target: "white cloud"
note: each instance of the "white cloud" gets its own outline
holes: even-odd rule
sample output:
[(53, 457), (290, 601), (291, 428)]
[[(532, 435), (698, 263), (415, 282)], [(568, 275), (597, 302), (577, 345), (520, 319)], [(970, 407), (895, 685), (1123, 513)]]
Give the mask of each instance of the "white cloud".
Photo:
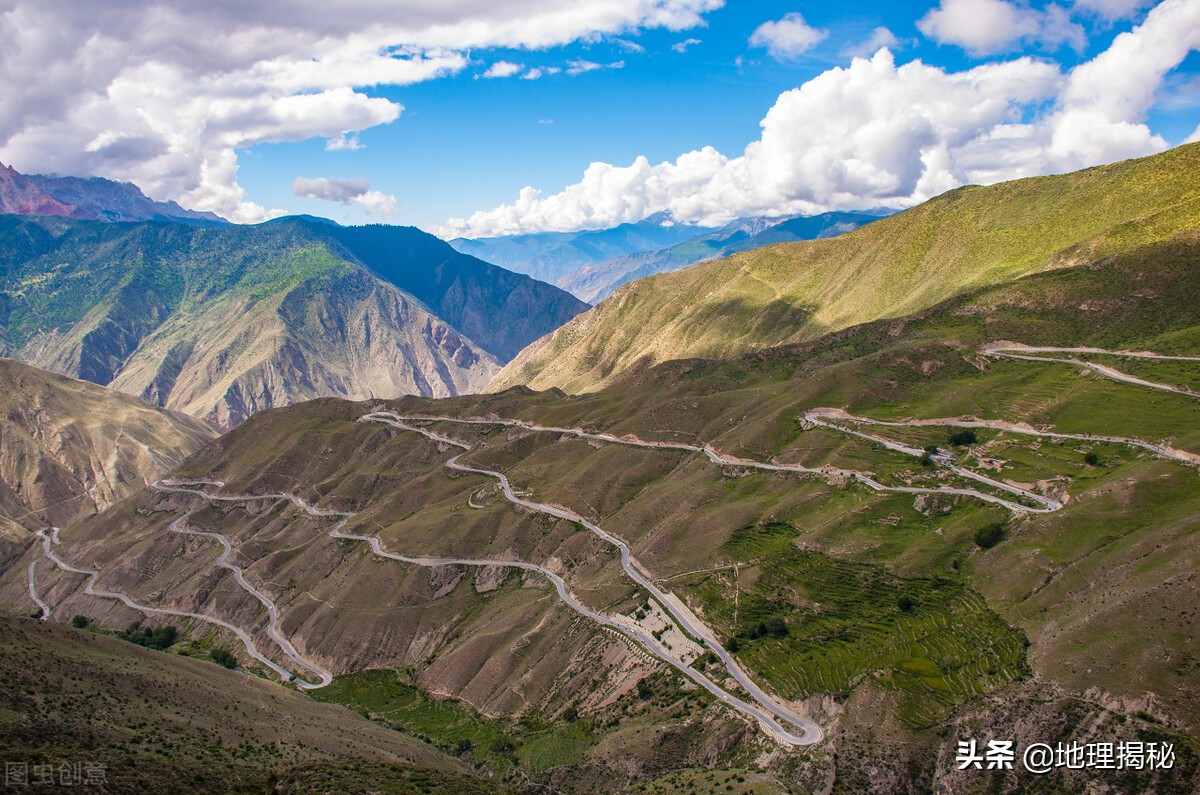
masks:
[(620, 69), (625, 67), (625, 61), (615, 61), (607, 64), (603, 64), (581, 59), (569, 61), (565, 71), (568, 76), (577, 76), (589, 72), (604, 69)]
[(617, 38), (613, 38), (612, 42), (626, 52), (637, 54), (645, 53), (645, 47), (638, 43), (627, 39)]
[(967, 183), (990, 183), (1031, 175), (1062, 172), (1165, 150), (1169, 144), (1143, 123), (1164, 76), (1200, 45), (1200, 1), (1164, 0), (1135, 30), (1116, 36), (1108, 50), (1065, 75), (1055, 63), (1027, 57), (951, 72), (916, 61), (897, 66), (889, 50), (828, 71), (781, 95), (761, 122), (762, 136), (733, 159), (710, 147), (680, 155), (675, 161), (652, 164), (643, 156), (626, 167), (593, 162), (578, 182), (551, 196), (526, 186), (514, 202), (462, 219), (450, 219), (437, 233), (466, 237), (607, 227), (667, 211), (677, 220), (719, 225), (740, 216), (908, 206)]
[(1075, 8), (1109, 20), (1123, 19), (1133, 16), (1139, 11), (1148, 6), (1153, 4), (1153, 0), (1076, 0), (1073, 4)]
[(675, 43), (670, 48), (677, 53), (684, 53), (691, 47), (702, 43), (701, 39), (693, 38), (688, 38)]
[(876, 53), (879, 49), (886, 48), (894, 52), (901, 47), (901, 42), (890, 29), (880, 26), (874, 29), (866, 39), (846, 49), (845, 54), (854, 57), (868, 57)]
[(344, 133), (341, 135), (327, 140), (325, 148), (326, 151), (356, 151), (364, 148), (357, 136), (352, 134)]
[(483, 73), (482, 77), (490, 79), (511, 77), (524, 70), (524, 65), (502, 60), (494, 63)]
[(521, 79), (526, 80), (536, 80), (541, 78), (544, 74), (543, 68), (531, 68), (521, 75)]
[(1183, 143), (1193, 143), (1200, 142), (1200, 125), (1198, 125), (1196, 129)]
[(371, 189), (369, 180), (365, 178), (342, 179), (321, 177), (317, 178), (298, 177), (293, 183), (292, 194), (300, 198), (308, 198), (336, 202), (347, 205), (358, 205), (372, 215), (387, 217), (394, 215), (396, 210), (396, 197)]
[(1065, 44), (1081, 51), (1087, 42), (1081, 26), (1071, 20), (1069, 15), (1061, 6), (1051, 5), (1045, 11), (1003, 0), (941, 0), (939, 6), (929, 11), (916, 23), (920, 31), (938, 43), (958, 45), (975, 55), (989, 55), (1010, 49), (1023, 41), (1035, 41), (1053, 49)]
[(749, 40), (749, 45), (767, 49), (771, 56), (779, 60), (790, 60), (802, 55), (828, 36), (828, 31), (814, 28), (808, 25), (801, 14), (797, 12), (786, 13), (779, 21), (768, 21), (759, 26), (752, 34)]
[(140, 0), (60, 0), (7, 0), (0, 9), (0, 159), (24, 171), (98, 175), (135, 182), (154, 198), (169, 198), (237, 220), (254, 221), (279, 213), (247, 201), (237, 179), (238, 150), (264, 143), (324, 138), (331, 148), (351, 148), (357, 131), (396, 120), (403, 109), (396, 103), (358, 90), (383, 85), (404, 85), (448, 75), (467, 68), (469, 48), (542, 48), (659, 27), (678, 32), (703, 23), (703, 14), (721, 6), (724, 0), (463, 0), (450, 3), (425, 0), (349, 0), (325, 3), (159, 0), (151, 5)]

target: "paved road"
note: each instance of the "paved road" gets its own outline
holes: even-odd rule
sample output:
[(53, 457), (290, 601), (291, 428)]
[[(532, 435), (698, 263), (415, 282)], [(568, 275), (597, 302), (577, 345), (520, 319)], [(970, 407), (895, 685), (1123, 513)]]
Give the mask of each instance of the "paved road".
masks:
[(129, 607), (144, 613), (166, 615), (175, 617), (195, 619), (221, 627), (234, 633), (243, 643), (248, 654), (275, 672), (286, 682), (291, 682), (303, 689), (311, 689), (322, 686), (296, 679), (294, 675), (258, 651), (252, 639), (245, 631), (234, 625), (217, 618), (197, 613), (154, 607), (137, 603), (124, 594), (102, 590), (95, 587), (99, 577), (99, 571), (79, 568), (71, 565), (59, 558), (52, 548), (52, 544), (58, 544), (58, 528), (51, 528), (50, 535), (40, 530), (36, 532), (43, 544), (45, 557), (61, 569), (68, 572), (88, 576), (88, 581), (84, 589), (87, 595), (120, 601)]
[[(819, 726), (807, 718), (789, 710), (759, 688), (715, 639), (712, 630), (660, 589), (638, 569), (626, 543), (585, 518), (564, 508), (530, 501), (516, 495), (504, 473), (471, 467), (459, 462), (460, 454), (448, 459), (446, 466), (459, 471), (489, 476), (498, 480), (508, 501), (534, 511), (580, 524), (608, 543), (618, 548), (623, 568), (629, 577), (654, 596), (671, 614), (685, 632), (697, 638), (722, 662), (732, 677), (745, 688), (758, 705), (752, 705), (732, 695), (673, 655), (642, 630), (626, 625), (594, 611), (568, 596), (560, 578), (532, 564), (522, 564), (543, 572), (554, 581), (563, 599), (575, 609), (598, 622), (634, 637), (658, 656), (691, 678), (723, 702), (754, 718), (773, 736), (792, 745), (812, 745), (824, 737)], [(406, 418), (387, 412), (372, 412), (359, 419), (366, 421), (381, 422), (403, 430), (421, 434), (435, 441), (470, 450), (469, 445), (423, 428), (407, 425)], [(790, 730), (780, 725), (780, 720), (800, 731)]]
[(332, 682), (333, 676), (330, 672), (307, 660), (296, 650), (290, 640), (279, 631), (279, 612), (274, 602), (247, 581), (241, 568), (229, 561), (233, 551), (229, 541), (224, 535), (215, 532), (187, 529), (184, 525), (191, 514), (186, 514), (170, 524), (169, 530), (175, 533), (212, 538), (222, 544), (223, 550), (215, 564), (232, 572), (238, 584), (267, 608), (269, 619), (267, 629), (268, 635), (298, 667), (308, 671), (318, 677), (318, 681), (304, 683), (314, 688), (326, 686)]
[[(1037, 503), (1041, 506), (1036, 508), (1016, 503), (989, 495), (989, 501), (1002, 505), (1017, 513), (1049, 513), (1059, 510), (1065, 505), (1061, 502), (966, 469), (956, 464), (952, 455), (940, 452), (930, 456), (934, 462), (962, 476), (985, 484)], [(813, 424), (870, 441), (891, 450), (920, 458), (926, 454), (925, 450), (869, 434), (857, 431), (826, 421), (821, 413), (822, 409), (806, 411), (803, 419)], [(952, 493), (978, 495), (974, 490), (957, 489), (946, 487), (938, 491)]]
[(41, 610), (40, 620), (45, 621), (51, 616), (51, 609), (39, 596), (36, 589), (35, 574), (36, 558), (30, 562), (27, 570), (28, 582), (28, 592), (31, 599)]
[(979, 347), (980, 353), (995, 358), (1006, 358), (1020, 360), (1062, 363), (1085, 367), (1114, 380), (1192, 397), (1200, 397), (1200, 393), (1186, 387), (1150, 381), (1124, 373), (1114, 368), (1074, 357), (1064, 358), (1031, 355), (1037, 353), (1064, 353), (1106, 355), (1147, 360), (1200, 361), (1200, 357), (1163, 355), (1149, 352), (1112, 351), (1098, 348), (1030, 346), (1002, 343), (990, 343)]
[[(860, 472), (829, 467), (813, 468), (800, 465), (780, 464), (743, 459), (723, 454), (708, 446), (689, 445), (685, 443), (649, 441), (630, 436), (619, 437), (612, 434), (587, 432), (580, 429), (555, 426), (545, 426), (518, 420), (498, 418), (478, 418), (462, 419), (450, 417), (421, 415), (405, 418), (409, 421), (435, 421), (474, 425), (498, 425), (521, 428), (532, 431), (565, 434), (612, 443), (644, 448), (676, 450), (703, 454), (714, 463), (725, 466), (734, 466), (771, 471), (810, 474), (826, 478), (850, 479), (876, 491), (898, 493), (966, 496), (999, 505), (1015, 513), (1045, 513), (1060, 509), (1062, 505), (1040, 495), (1025, 491), (961, 468), (955, 469), (960, 474), (1038, 503), (1041, 507), (1029, 506), (977, 490), (951, 487), (928, 488), (886, 485)], [(854, 432), (831, 425), (835, 430), (852, 433), (885, 445), (885, 440)], [(892, 449), (911, 454), (914, 448), (896, 444)], [(398, 417), (388, 412), (376, 412), (363, 417), (384, 416)], [(460, 443), (439, 436), (440, 441), (449, 441), (463, 448)], [(945, 464), (953, 469), (952, 461)], [(916, 455), (925, 455), (922, 449)]]
[(1200, 465), (1200, 455), (1135, 438), (1094, 434), (1073, 434), (1039, 430), (1027, 424), (962, 418), (940, 418), (887, 421), (852, 415), (840, 409), (820, 408), (811, 410), (807, 414), (862, 424), (890, 427), (925, 427), (938, 426), (989, 429), (1032, 436), (1075, 441), (1096, 442), (1106, 442), (1141, 448), (1168, 459), (1191, 465)]

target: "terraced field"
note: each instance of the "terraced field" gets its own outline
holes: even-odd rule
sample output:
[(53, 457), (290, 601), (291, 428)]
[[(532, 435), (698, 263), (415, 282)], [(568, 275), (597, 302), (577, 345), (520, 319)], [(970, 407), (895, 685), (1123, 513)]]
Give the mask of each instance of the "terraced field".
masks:
[[(979, 593), (944, 578), (906, 579), (888, 573), (883, 567), (837, 560), (826, 555), (795, 549), (796, 529), (779, 524), (744, 528), (734, 533), (726, 549), (740, 563), (737, 580), (705, 574), (682, 580), (703, 606), (705, 615), (738, 639), (740, 658), (790, 699), (801, 699), (817, 693), (846, 693), (868, 676), (904, 694), (902, 718), (915, 729), (942, 721), (950, 709), (962, 700), (994, 691), (1028, 673), (1024, 655), (1027, 640), (989, 608)], [(782, 638), (759, 632), (758, 627), (774, 618), (784, 618), (787, 632)], [(735, 595), (738, 579), (754, 583), (754, 592)]]

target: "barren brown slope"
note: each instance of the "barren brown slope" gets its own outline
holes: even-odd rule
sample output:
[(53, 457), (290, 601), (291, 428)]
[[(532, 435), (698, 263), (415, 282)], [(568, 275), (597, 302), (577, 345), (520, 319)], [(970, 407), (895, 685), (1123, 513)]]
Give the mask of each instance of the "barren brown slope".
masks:
[(623, 372), (671, 359), (730, 356), (773, 345), (806, 341), (854, 324), (916, 312), (963, 291), (1044, 270), (1089, 264), (1139, 244), (1152, 242), (1200, 224), (1200, 143), (1156, 155), (1060, 176), (1026, 179), (988, 187), (967, 187), (950, 192), (913, 209), (832, 240), (780, 244), (633, 283), (522, 352), (488, 386), (496, 392), (518, 384), (584, 393), (607, 385)]
[(177, 466), (180, 462), (216, 436), (215, 430), (203, 421), (158, 408), (137, 399), (82, 381), (78, 381), (6, 359), (0, 359), (0, 407), (4, 418), (0, 426), (0, 518), (4, 532), (23, 537), (25, 529), (52, 524), (63, 525), (106, 508)]

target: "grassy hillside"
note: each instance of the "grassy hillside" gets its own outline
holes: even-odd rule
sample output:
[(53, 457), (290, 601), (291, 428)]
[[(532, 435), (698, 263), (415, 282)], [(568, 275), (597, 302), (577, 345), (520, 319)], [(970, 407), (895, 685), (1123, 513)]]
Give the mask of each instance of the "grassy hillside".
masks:
[(34, 765), (53, 764), (57, 782), (61, 764), (85, 763), (103, 772), (103, 783), (92, 782), (97, 791), (155, 793), (201, 792), (228, 793), (380, 792), (400, 795), (501, 792), (500, 788), (472, 777), (461, 763), (419, 741), (377, 725), (344, 708), (317, 703), (300, 694), (221, 667), (215, 663), (147, 649), (90, 631), (0, 614), (0, 665), (4, 696), (0, 700), (0, 755), (6, 763), (26, 765), (31, 786), (36, 779)]
[(624, 372), (672, 359), (727, 356), (767, 347), (809, 340), (859, 323), (914, 313), (961, 292), (1040, 271), (1082, 266), (1102, 261), (1107, 256), (1200, 226), (1200, 144), (1191, 144), (1158, 155), (1069, 174), (952, 191), (915, 208), (832, 240), (774, 245), (634, 283), (522, 352), (488, 386), (494, 392), (522, 383), (540, 390), (554, 386), (576, 394), (610, 384)]

